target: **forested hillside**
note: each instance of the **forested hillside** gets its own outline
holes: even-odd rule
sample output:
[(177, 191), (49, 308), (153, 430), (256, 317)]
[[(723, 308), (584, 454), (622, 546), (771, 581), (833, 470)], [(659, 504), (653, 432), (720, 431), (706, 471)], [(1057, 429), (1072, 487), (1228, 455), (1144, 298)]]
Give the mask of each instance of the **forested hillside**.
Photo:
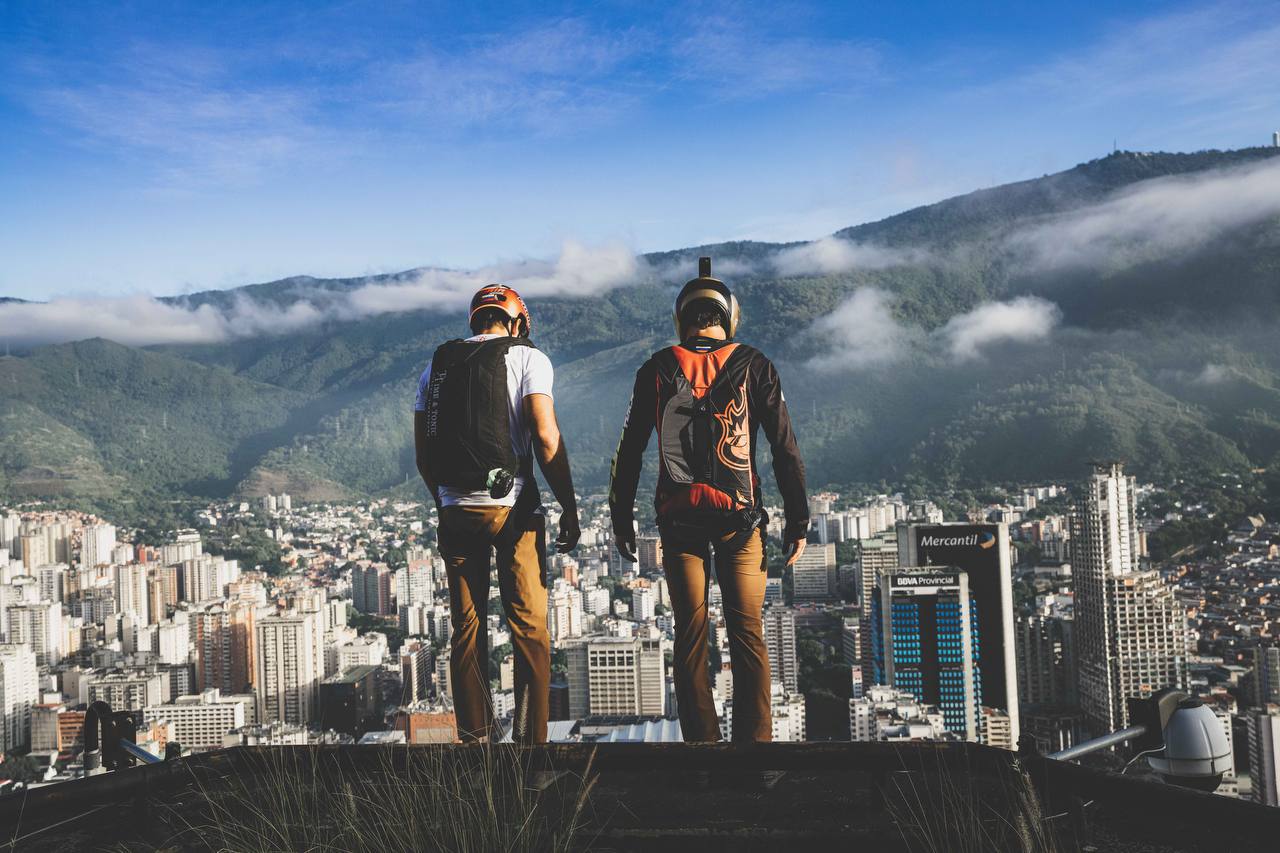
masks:
[[(594, 295), (534, 299), (535, 340), (557, 364), (557, 402), (581, 486), (588, 491), (603, 487), (637, 365), (669, 340), (671, 295), (705, 253), (741, 297), (745, 317), (741, 338), (771, 354), (780, 367), (814, 485), (863, 483), (972, 485), (1075, 476), (1090, 458), (1121, 457), (1141, 475), (1161, 477), (1269, 464), (1280, 450), (1280, 221), (1254, 182), (1271, 179), (1274, 149), (1188, 154), (1116, 154), (1059, 174), (977, 192), (851, 229), (812, 244), (732, 243), (647, 255), (628, 283)], [(436, 344), (466, 332), (457, 310), (419, 310), (330, 319), (287, 333), (264, 333), (215, 344), (136, 349), (101, 341), (38, 348), (0, 360), (0, 489), (13, 494), (130, 493), (214, 495), (285, 490), (315, 498), (418, 488), (413, 475), (409, 410), (419, 371)], [(181, 307), (286, 306), (370, 285), (418, 281), (420, 270), (370, 279), (299, 278), (171, 300)]]

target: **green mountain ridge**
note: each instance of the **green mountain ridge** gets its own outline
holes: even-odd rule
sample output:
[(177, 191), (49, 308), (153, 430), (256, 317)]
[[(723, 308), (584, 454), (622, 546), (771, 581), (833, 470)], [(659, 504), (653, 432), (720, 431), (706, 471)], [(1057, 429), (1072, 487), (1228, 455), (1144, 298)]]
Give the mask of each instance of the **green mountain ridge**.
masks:
[[(743, 340), (763, 348), (779, 364), (813, 485), (890, 484), (976, 485), (1073, 477), (1093, 457), (1123, 457), (1143, 476), (1164, 477), (1267, 465), (1280, 449), (1280, 221), (1275, 216), (1237, 227), (1204, 245), (1166, 248), (1126, 244), (1092, 267), (1028, 270), (1009, 237), (1159, 181), (1248, 166), (1276, 155), (1275, 148), (1187, 154), (1116, 154), (1055, 175), (979, 191), (838, 232), (839, 239), (902, 253), (900, 261), (833, 274), (778, 275), (778, 252), (805, 245), (737, 242), (647, 254), (644, 280), (602, 295), (535, 299), (535, 340), (557, 365), (557, 406), (583, 491), (602, 488), (637, 367), (647, 354), (670, 343), (669, 308), (675, 284), (692, 274), (699, 254), (712, 254), (744, 304)], [(15, 390), (0, 413), (0, 488), (11, 494), (101, 494), (115, 489), (207, 496), (288, 491), (303, 498), (418, 492), (412, 463), (410, 407), (418, 375), (436, 344), (466, 332), (458, 311), (411, 311), (321, 324), (292, 334), (239, 339), (222, 344), (134, 349), (100, 341), (46, 347), (0, 361), (0, 387)], [(810, 361), (835, 345), (812, 326), (861, 286), (885, 292), (901, 337), (898, 359), (866, 369), (823, 370)], [(959, 361), (947, 348), (948, 321), (984, 303), (1024, 295), (1047, 298), (1060, 308), (1063, 324), (1044, 341), (991, 343), (977, 359)], [(275, 306), (368, 284), (412, 281), (418, 271), (355, 279), (297, 277), (230, 291), (191, 294), (172, 301), (228, 309), (244, 299)]]

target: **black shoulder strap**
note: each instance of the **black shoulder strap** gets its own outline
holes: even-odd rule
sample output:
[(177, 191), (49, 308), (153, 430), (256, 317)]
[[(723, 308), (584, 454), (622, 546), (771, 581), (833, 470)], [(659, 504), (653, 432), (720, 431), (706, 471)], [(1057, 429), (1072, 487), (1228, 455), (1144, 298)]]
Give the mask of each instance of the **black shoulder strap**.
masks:
[(714, 378), (708, 390), (708, 395), (723, 383), (731, 380), (738, 372), (740, 368), (745, 368), (757, 351), (750, 346), (739, 344), (726, 360)]
[(674, 347), (669, 347), (653, 354), (652, 359), (660, 377), (669, 382), (674, 381), (677, 376), (681, 374), (681, 368), (678, 360), (674, 353)]

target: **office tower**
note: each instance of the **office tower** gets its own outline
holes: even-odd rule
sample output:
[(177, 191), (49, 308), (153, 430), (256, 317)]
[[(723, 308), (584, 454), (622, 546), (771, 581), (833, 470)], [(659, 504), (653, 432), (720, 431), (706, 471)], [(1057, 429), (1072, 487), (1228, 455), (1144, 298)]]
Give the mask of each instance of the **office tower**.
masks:
[(1250, 650), (1253, 661), (1253, 670), (1250, 681), (1251, 689), (1251, 704), (1256, 707), (1264, 707), (1268, 704), (1280, 704), (1280, 646), (1260, 646)]
[(665, 665), (662, 641), (636, 638), (597, 637), (581, 641), (567, 647), (570, 717), (580, 719), (590, 715), (635, 715), (662, 716), (665, 712)]
[(223, 748), (223, 738), (226, 734), (247, 724), (245, 701), (244, 697), (223, 696), (217, 688), (209, 688), (198, 694), (178, 696), (168, 703), (147, 707), (144, 712), (148, 719), (164, 718), (170, 723), (170, 737), (183, 747), (198, 751)]
[(976, 640), (973, 650), (974, 682), (980, 686), (981, 704), (1004, 711), (1008, 715), (1013, 740), (1016, 744), (1020, 732), (1015, 644), (1014, 639), (1011, 547), (1006, 524), (931, 524), (899, 523), (898, 528), (899, 561), (902, 566), (951, 566), (962, 570), (967, 576), (969, 594), (976, 611)]
[(638, 587), (633, 589), (631, 598), (632, 608), (632, 618), (638, 621), (646, 621), (652, 619), (655, 614), (655, 597), (653, 591), (646, 587)]
[(357, 611), (375, 615), (394, 615), (396, 611), (394, 606), (395, 592), (394, 580), (395, 575), (386, 565), (372, 565), (362, 566), (358, 564), (352, 569), (352, 587), (353, 605)]
[(82, 534), (80, 567), (89, 568), (112, 563), (112, 553), (116, 546), (116, 528), (109, 524), (95, 524), (84, 527)]
[(661, 540), (658, 536), (641, 536), (636, 539), (638, 564), (640, 571), (645, 572), (659, 571), (662, 567), (663, 555)]
[(256, 621), (255, 688), (257, 699), (257, 717), (260, 722), (279, 721), (301, 725), (309, 723), (315, 716), (318, 684), (323, 674), (323, 655), (317, 615), (312, 613), (291, 613), (261, 619)]
[(792, 566), (793, 576), (793, 597), (795, 602), (810, 601), (827, 601), (832, 599), (836, 593), (835, 570), (836, 565), (834, 544), (810, 544)]
[(1026, 706), (1074, 706), (1078, 704), (1077, 679), (1074, 644), (1074, 620), (1067, 618), (1037, 614), (1018, 616), (1015, 621), (1015, 645), (1019, 703)]
[(796, 643), (795, 612), (791, 608), (779, 606), (768, 606), (763, 613), (763, 630), (768, 653), (771, 679), (780, 682), (787, 693), (797, 693), (799, 670)]
[(978, 738), (979, 708), (983, 703), (983, 686), (976, 675), (975, 652), (978, 615), (974, 610), (966, 573), (958, 568), (900, 568), (882, 576), (876, 619), (873, 663), (877, 683), (908, 691), (921, 702), (938, 706), (948, 729), (970, 741)]
[(147, 584), (148, 566), (144, 564), (133, 563), (115, 567), (115, 593), (117, 612), (133, 614), (144, 623), (150, 622), (149, 611), (150, 597)]
[(31, 742), (32, 709), (39, 700), (37, 663), (35, 653), (25, 645), (14, 643), (0, 644), (0, 753), (5, 753), (28, 746)]
[(253, 687), (255, 674), (254, 664), (256, 633), (254, 629), (254, 608), (241, 602), (210, 603), (189, 614), (196, 654), (196, 679), (199, 691), (215, 688), (226, 694), (239, 693)]
[(39, 666), (54, 666), (61, 662), (63, 651), (64, 630), (61, 605), (53, 602), (11, 604), (7, 609), (8, 642), (28, 645), (34, 653)]
[(1250, 711), (1246, 718), (1250, 761), (1249, 765), (1252, 787), (1252, 801), (1266, 805), (1280, 807), (1280, 727), (1280, 706), (1272, 705)]
[(1156, 571), (1139, 569), (1134, 477), (1125, 476), (1119, 463), (1097, 465), (1085, 484), (1071, 516), (1077, 659), (1081, 708), (1091, 731), (1098, 736), (1128, 726), (1126, 698), (1150, 695), (1164, 687), (1183, 687), (1187, 680), (1185, 617), (1170, 588)]
[(899, 563), (897, 531), (893, 530), (862, 541), (856, 567), (856, 585), (860, 610), (864, 625), (860, 640), (860, 658), (864, 665), (864, 674), (870, 675), (869, 663), (872, 657), (871, 632), (864, 627), (870, 624), (871, 614), (875, 606), (876, 591), (881, 575), (898, 567)]

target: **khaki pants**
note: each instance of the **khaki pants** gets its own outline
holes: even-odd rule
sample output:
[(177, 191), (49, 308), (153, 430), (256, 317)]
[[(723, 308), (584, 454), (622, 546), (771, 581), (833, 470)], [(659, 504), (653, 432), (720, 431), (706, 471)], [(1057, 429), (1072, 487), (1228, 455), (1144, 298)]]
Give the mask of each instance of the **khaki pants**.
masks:
[(545, 517), (533, 515), (512, 542), (494, 542), (510, 514), (510, 508), (448, 506), (440, 511), (439, 548), (447, 569), (452, 625), (450, 668), (459, 735), (464, 742), (486, 737), (497, 740), (490, 690), (487, 624), (491, 554), (496, 550), (499, 591), (512, 636), (516, 706), (513, 739), (523, 743), (546, 743), (550, 673), (550, 648), (547, 620), (548, 596), (545, 567)]
[[(772, 737), (770, 705), (770, 673), (768, 655), (763, 635), (762, 612), (766, 583), (762, 536), (756, 534), (734, 553), (718, 542), (715, 549), (715, 569), (722, 596), (733, 675), (733, 713), (732, 736), (733, 741), (770, 741)], [(663, 539), (664, 570), (675, 616), (674, 677), (682, 735), (686, 742), (707, 742), (721, 740), (708, 671), (709, 662), (707, 597), (711, 569), (709, 544), (692, 545)]]

